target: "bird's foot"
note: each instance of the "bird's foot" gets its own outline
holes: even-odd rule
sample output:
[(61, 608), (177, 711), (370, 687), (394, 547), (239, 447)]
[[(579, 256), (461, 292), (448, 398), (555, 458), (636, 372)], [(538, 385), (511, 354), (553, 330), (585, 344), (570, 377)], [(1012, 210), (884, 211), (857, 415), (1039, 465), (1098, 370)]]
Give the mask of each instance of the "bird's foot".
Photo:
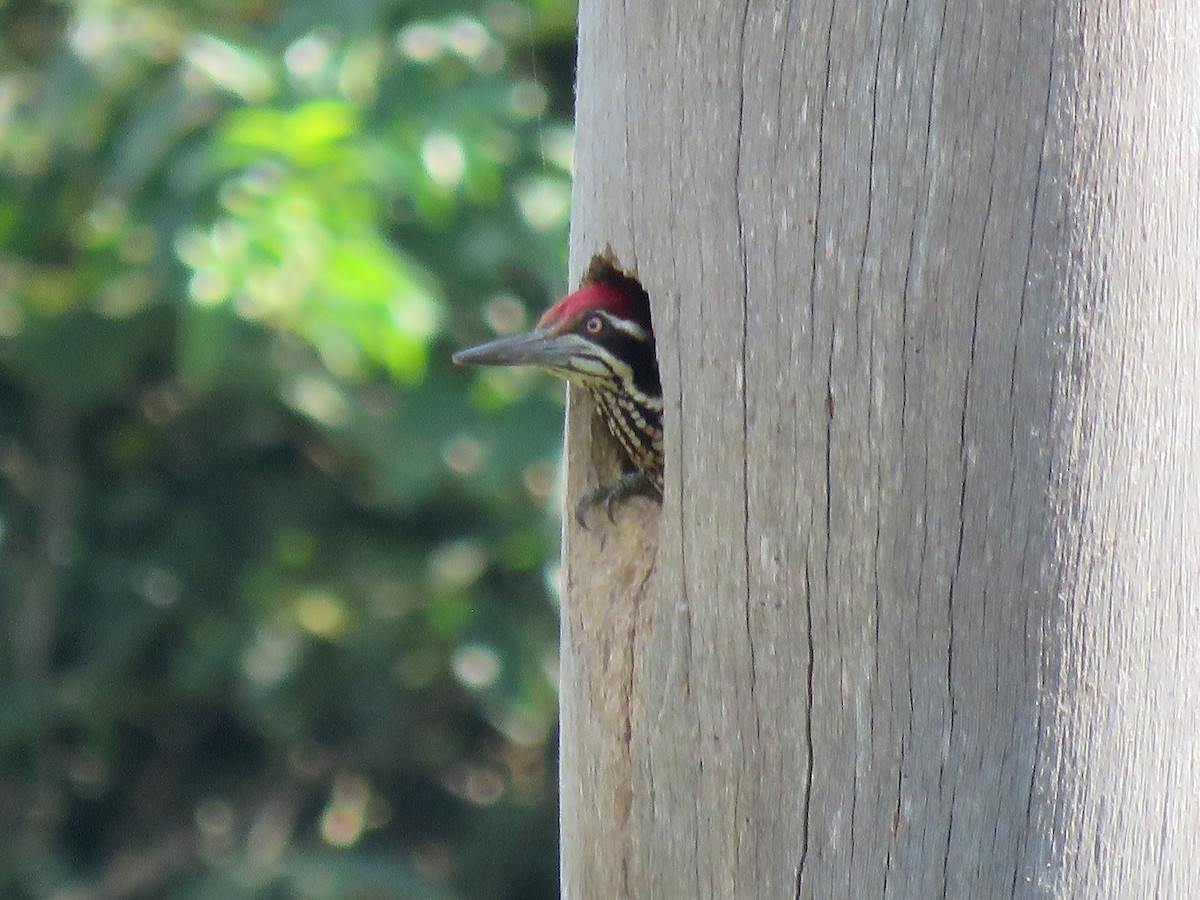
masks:
[(598, 486), (583, 496), (575, 505), (575, 516), (578, 523), (587, 530), (586, 514), (594, 507), (603, 504), (610, 522), (615, 522), (614, 513), (615, 505), (633, 496), (645, 496), (661, 502), (661, 494), (647, 475), (639, 471), (626, 472), (615, 482)]

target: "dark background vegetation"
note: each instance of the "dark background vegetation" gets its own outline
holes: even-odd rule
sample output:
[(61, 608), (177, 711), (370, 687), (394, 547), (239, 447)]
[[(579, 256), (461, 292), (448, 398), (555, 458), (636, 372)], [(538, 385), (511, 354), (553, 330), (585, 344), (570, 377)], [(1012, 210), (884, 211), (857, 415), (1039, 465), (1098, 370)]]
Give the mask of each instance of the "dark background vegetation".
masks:
[(519, 329), (564, 286), (574, 11), (571, 0), (427, 2), (390, 0), (10, 0), (0, 3), (0, 828), (0, 898), (536, 898), (556, 896), (554, 519), (561, 414), (557, 384), (522, 372), (468, 373), (449, 366), (448, 351), (466, 342)]

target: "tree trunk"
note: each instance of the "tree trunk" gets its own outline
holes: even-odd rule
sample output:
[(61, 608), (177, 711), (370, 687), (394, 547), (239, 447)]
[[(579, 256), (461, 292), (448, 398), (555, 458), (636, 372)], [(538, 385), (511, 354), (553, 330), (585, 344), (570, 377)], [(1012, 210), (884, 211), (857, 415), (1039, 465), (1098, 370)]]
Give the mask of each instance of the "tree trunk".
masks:
[[(568, 519), (562, 651), (562, 849), (565, 898), (988, 897), (1186, 897), (1200, 882), (1200, 377), (1200, 6), (1190, 1), (949, 2), (769, 3), (582, 0), (573, 271), (608, 243), (651, 293), (666, 402), (667, 494), (662, 509), (638, 500), (585, 532)], [(568, 428), (568, 496), (572, 501), (611, 453), (590, 429), (590, 404), (573, 395)]]

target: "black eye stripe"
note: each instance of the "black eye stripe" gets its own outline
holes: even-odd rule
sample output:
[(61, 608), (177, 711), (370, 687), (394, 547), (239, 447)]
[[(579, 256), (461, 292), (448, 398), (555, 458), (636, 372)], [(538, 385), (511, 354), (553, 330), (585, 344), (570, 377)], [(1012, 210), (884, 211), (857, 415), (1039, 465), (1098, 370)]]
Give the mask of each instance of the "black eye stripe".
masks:
[[(658, 396), (661, 391), (653, 337), (646, 335), (638, 325), (617, 320), (605, 310), (593, 310), (576, 326), (576, 332), (597, 346), (602, 347), (604, 352), (580, 352), (582, 356), (605, 367), (609, 374), (618, 380), (624, 380), (612, 367), (609, 360), (615, 358), (629, 365), (634, 385), (643, 396)], [(603, 319), (608, 327), (596, 334), (589, 334), (586, 325), (594, 317)], [(636, 334), (626, 329), (635, 329)]]

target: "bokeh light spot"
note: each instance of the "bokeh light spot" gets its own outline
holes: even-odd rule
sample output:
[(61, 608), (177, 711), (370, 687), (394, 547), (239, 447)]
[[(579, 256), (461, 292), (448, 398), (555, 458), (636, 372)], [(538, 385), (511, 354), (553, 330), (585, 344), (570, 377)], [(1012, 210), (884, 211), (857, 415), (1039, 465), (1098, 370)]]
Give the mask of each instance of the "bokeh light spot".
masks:
[(550, 723), (545, 715), (534, 710), (517, 708), (511, 711), (499, 721), (499, 727), (508, 739), (523, 747), (537, 747), (544, 743), (549, 733)]
[(443, 785), (453, 794), (479, 806), (489, 806), (496, 802), (503, 796), (505, 784), (500, 774), (490, 769), (475, 766), (459, 765), (451, 768), (443, 777)]
[(434, 551), (430, 558), (430, 572), (435, 590), (450, 592), (464, 589), (474, 583), (481, 575), (487, 563), (487, 557), (479, 542), (472, 540), (460, 540), (443, 544)]
[(320, 72), (329, 60), (331, 53), (330, 43), (323, 37), (316, 34), (309, 34), (292, 43), (284, 52), (284, 61), (289, 73), (298, 80), (309, 79)]
[(443, 459), (447, 466), (458, 475), (469, 476), (476, 474), (481, 468), (484, 458), (483, 448), (479, 441), (466, 435), (461, 435), (451, 440), (443, 450)]
[(496, 32), (507, 35), (522, 35), (530, 26), (530, 9), (510, 0), (494, 0), (484, 6), (484, 16), (489, 26)]
[(456, 650), (452, 658), (452, 668), (460, 683), (469, 688), (479, 690), (489, 687), (498, 679), (502, 668), (499, 656), (492, 648), (480, 643), (469, 643), (463, 645)]
[(420, 63), (429, 63), (437, 59), (445, 50), (445, 41), (441, 30), (428, 23), (418, 23), (410, 26), (402, 30), (397, 39), (398, 46), (401, 53), (412, 61)]
[(447, 38), (449, 46), (456, 52), (468, 59), (476, 59), (485, 53), (491, 43), (491, 39), (486, 28), (479, 21), (465, 17), (460, 17), (453, 20), (449, 23)]
[(509, 94), (509, 105), (515, 116), (521, 119), (530, 119), (541, 115), (545, 110), (548, 100), (548, 94), (544, 87), (538, 83), (530, 80), (526, 80), (514, 85)]
[(485, 307), (484, 316), (489, 326), (498, 333), (504, 335), (514, 334), (524, 329), (527, 323), (527, 315), (525, 306), (515, 297), (506, 294), (495, 297), (489, 301)]
[(195, 72), (202, 74), (211, 83), (250, 102), (266, 100), (274, 91), (274, 83), (266, 68), (257, 59), (231, 43), (206, 34), (197, 34), (188, 41), (184, 51), (185, 58)]
[(313, 375), (297, 375), (291, 382), (286, 392), (286, 398), (290, 405), (317, 421), (331, 427), (340, 427), (349, 419), (349, 404), (342, 391), (330, 380)]
[(543, 231), (559, 227), (565, 223), (569, 212), (570, 202), (570, 187), (565, 181), (553, 180), (546, 178), (531, 178), (518, 187), (516, 194), (518, 204), (524, 218), (533, 228)]
[(527, 489), (534, 496), (543, 500), (549, 497), (557, 485), (558, 464), (544, 461), (530, 464), (524, 471), (524, 482)]
[(340, 848), (350, 847), (358, 841), (366, 827), (367, 810), (371, 795), (370, 787), (365, 778), (359, 775), (340, 775), (334, 782), (330, 799), (321, 821), (322, 837), (331, 845)]
[(568, 174), (573, 173), (574, 167), (575, 132), (572, 128), (565, 126), (548, 126), (542, 130), (540, 141), (540, 147), (543, 157), (557, 166)]
[(189, 282), (189, 292), (194, 301), (201, 305), (210, 306), (217, 304), (227, 296), (230, 288), (229, 282), (224, 274), (210, 269), (204, 269), (195, 271)]
[(453, 135), (443, 132), (432, 132), (424, 140), (421, 153), (424, 166), (433, 181), (443, 188), (451, 189), (457, 187), (464, 177), (466, 166), (466, 157), (461, 142)]
[(326, 592), (314, 591), (300, 597), (296, 606), (296, 617), (299, 624), (304, 630), (315, 636), (325, 640), (334, 641), (344, 637), (350, 622), (350, 616), (344, 604), (336, 597)]
[(242, 670), (249, 681), (260, 687), (268, 687), (275, 684), (285, 677), (292, 669), (299, 646), (295, 631), (278, 628), (260, 628), (256, 634), (256, 638), (244, 655), (242, 663)]

